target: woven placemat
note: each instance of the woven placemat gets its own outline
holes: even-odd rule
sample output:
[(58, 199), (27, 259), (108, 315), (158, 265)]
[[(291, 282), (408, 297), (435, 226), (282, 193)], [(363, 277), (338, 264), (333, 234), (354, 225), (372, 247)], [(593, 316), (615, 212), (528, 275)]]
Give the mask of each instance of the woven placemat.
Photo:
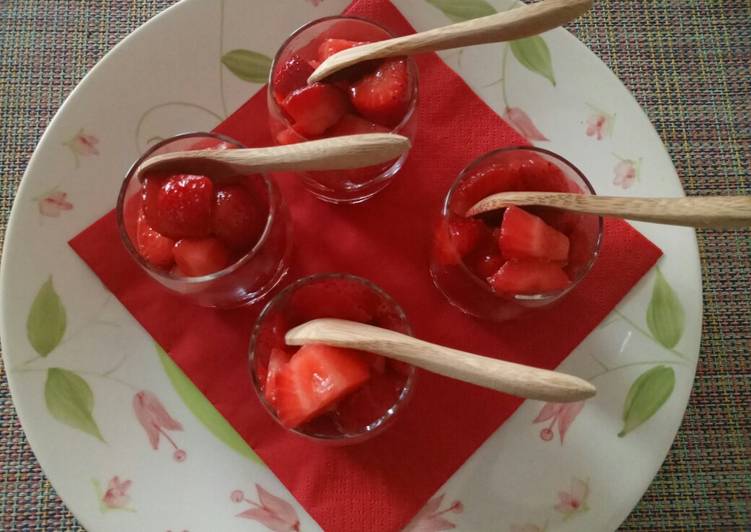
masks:
[[(751, 2), (747, 0), (597, 0), (595, 10), (570, 29), (611, 67), (644, 108), (666, 144), (689, 195), (751, 193)], [(681, 530), (751, 530), (751, 234), (749, 230), (721, 233), (699, 231), (704, 287), (704, 327), (697, 378), (686, 416), (666, 462), (644, 497), (620, 530), (628, 531)], [(101, 0), (97, 2), (18, 0), (0, 0), (0, 243), (4, 237), (4, 229), (19, 180), (42, 132), (69, 92), (104, 53), (145, 21), (175, 0)], [(29, 447), (15, 413), (0, 362), (0, 530), (83, 530), (50, 486)]]

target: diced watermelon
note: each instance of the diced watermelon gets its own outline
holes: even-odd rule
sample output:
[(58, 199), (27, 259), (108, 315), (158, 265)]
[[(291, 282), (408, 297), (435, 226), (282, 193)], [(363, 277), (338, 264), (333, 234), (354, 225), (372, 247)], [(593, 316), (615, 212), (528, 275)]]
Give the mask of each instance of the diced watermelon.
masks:
[(488, 281), (495, 292), (504, 295), (531, 295), (552, 292), (566, 288), (571, 282), (566, 274), (560, 266), (554, 263), (536, 260), (512, 260), (505, 263)]
[(515, 206), (505, 209), (499, 242), (499, 246), (503, 255), (507, 259), (538, 259), (564, 263), (568, 261), (569, 245), (568, 237), (548, 225), (541, 219)]
[(296, 353), (276, 376), (276, 394), (275, 405), (279, 419), (285, 427), (294, 428), (314, 418), (327, 410), (339, 400), (351, 393), (364, 384), (369, 378), (370, 374), (367, 363), (358, 355), (347, 350), (322, 344), (306, 344)]

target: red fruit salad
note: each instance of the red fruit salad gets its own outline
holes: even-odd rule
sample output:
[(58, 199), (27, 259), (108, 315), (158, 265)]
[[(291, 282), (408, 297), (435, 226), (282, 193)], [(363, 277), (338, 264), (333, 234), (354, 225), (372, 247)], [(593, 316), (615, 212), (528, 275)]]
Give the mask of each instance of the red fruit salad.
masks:
[(374, 434), (392, 418), (411, 390), (414, 367), (371, 353), (321, 344), (309, 344), (294, 348), (285, 344), (284, 335), (290, 328), (316, 318), (336, 318), (356, 321), (407, 333), (409, 329), (401, 309), (383, 292), (366, 280), (343, 274), (329, 274), (309, 277), (298, 281), (283, 291), (270, 302), (258, 320), (251, 343), (251, 366), (256, 388), (263, 402), (275, 418), (285, 427), (311, 437), (330, 440), (357, 441)]

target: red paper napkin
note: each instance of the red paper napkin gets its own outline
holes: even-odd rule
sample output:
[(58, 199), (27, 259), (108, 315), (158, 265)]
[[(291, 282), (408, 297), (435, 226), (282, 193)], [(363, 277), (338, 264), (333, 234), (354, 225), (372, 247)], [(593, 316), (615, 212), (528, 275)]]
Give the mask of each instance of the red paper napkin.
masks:
[[(257, 401), (248, 376), (246, 352), (251, 328), (262, 305), (227, 312), (195, 307), (170, 294), (140, 270), (126, 253), (117, 234), (115, 217), (112, 211), (72, 240), (72, 247), (231, 423), (315, 519), (326, 531), (398, 530), (408, 522), (428, 499), (519, 406), (522, 400), (422, 372), (411, 403), (389, 430), (373, 440), (353, 447), (326, 447), (290, 435), (277, 426)], [(491, 324), (470, 318), (451, 307), (433, 285), (428, 272), (430, 239), (443, 196), (460, 169), (481, 153), (506, 145), (526, 142), (488, 107), (434, 53), (418, 57), (421, 96), (418, 108), (418, 134), (407, 164), (389, 188), (364, 205), (334, 206), (315, 200), (291, 175), (276, 176), (292, 212), (296, 254), (292, 277), (315, 272), (344, 271), (370, 278), (391, 293), (404, 307), (417, 336), (440, 344), (553, 369), (581, 342), (656, 261), (661, 252), (626, 223), (608, 220), (601, 256), (585, 281), (556, 307), (515, 323)], [(271, 144), (266, 125), (265, 91), (261, 90), (215, 130), (253, 146)], [(415, 32), (394, 6), (385, 0), (357, 0), (347, 12), (377, 21), (400, 35)]]

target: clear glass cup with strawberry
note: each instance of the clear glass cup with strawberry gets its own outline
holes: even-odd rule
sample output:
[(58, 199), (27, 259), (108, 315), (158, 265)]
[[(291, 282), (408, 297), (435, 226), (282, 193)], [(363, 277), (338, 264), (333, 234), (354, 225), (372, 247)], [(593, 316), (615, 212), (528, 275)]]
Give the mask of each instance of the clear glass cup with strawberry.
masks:
[(155, 144), (133, 165), (123, 182), (117, 202), (117, 217), (121, 240), (133, 259), (153, 278), (170, 290), (186, 296), (193, 302), (204, 306), (227, 308), (252, 303), (264, 296), (278, 283), (287, 271), (291, 246), (289, 215), (280, 193), (274, 182), (259, 174), (249, 175), (215, 181), (209, 176), (200, 175), (149, 173), (136, 175), (141, 162), (152, 156), (176, 151), (204, 149), (231, 149), (244, 147), (238, 142), (225, 136), (209, 133), (190, 133), (170, 138)]
[(365, 323), (411, 335), (411, 330), (403, 310), (386, 292), (368, 280), (348, 274), (331, 273), (314, 275), (298, 280), (276, 295), (263, 310), (254, 328), (249, 349), (249, 362), (252, 381), (261, 402), (275, 420), (287, 429), (314, 440), (336, 444), (348, 444), (364, 441), (384, 430), (404, 406), (414, 386), (415, 367), (371, 353), (319, 344), (309, 344), (294, 348), (285, 344), (284, 335), (290, 328), (317, 318), (337, 318)]
[[(416, 63), (410, 58), (388, 58), (355, 65), (320, 82), (308, 86), (307, 79), (322, 61), (337, 52), (363, 43), (383, 40), (393, 37), (387, 30), (372, 22), (354, 17), (328, 17), (311, 22), (294, 32), (277, 51), (271, 70), (268, 87), (268, 104), (271, 133), (277, 144), (290, 144), (314, 139), (366, 133), (391, 132), (400, 134), (413, 140), (416, 132), (416, 108), (418, 88)], [(309, 191), (322, 200), (334, 203), (358, 203), (368, 199), (386, 187), (405, 162), (408, 153), (399, 158), (380, 165), (350, 170), (302, 172), (298, 174)]]
[(433, 240), (430, 269), (435, 285), (451, 303), (470, 315), (496, 321), (504, 321), (522, 316), (537, 308), (545, 307), (559, 300), (577, 286), (591, 269), (598, 254), (603, 232), (603, 220), (599, 216), (574, 213), (543, 207), (512, 207), (472, 217), (465, 217), (467, 210), (480, 200), (494, 193), (512, 191), (543, 191), (594, 194), (594, 189), (582, 173), (568, 161), (553, 152), (533, 147), (511, 147), (493, 151), (475, 160), (460, 173), (447, 194)]

